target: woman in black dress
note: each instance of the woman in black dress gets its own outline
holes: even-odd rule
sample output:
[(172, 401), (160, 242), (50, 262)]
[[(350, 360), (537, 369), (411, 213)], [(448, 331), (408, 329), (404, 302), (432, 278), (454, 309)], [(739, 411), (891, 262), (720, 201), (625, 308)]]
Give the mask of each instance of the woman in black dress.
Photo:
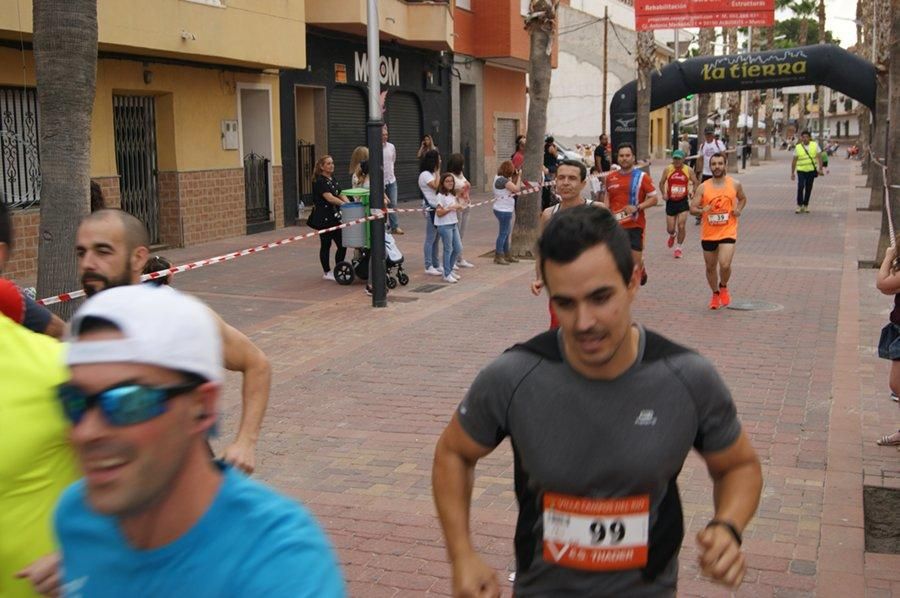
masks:
[[(314, 211), (320, 211), (315, 217), (318, 228), (328, 228), (340, 224), (340, 218), (338, 214), (341, 206), (349, 201), (347, 197), (342, 195), (342, 191), (337, 181), (333, 178), (334, 170), (334, 161), (330, 155), (325, 155), (316, 162), (313, 174), (314, 178), (313, 187)], [(346, 249), (342, 243), (342, 230), (337, 230), (320, 234), (320, 261), (324, 274), (323, 279), (334, 281), (334, 275), (330, 265), (330, 250), (332, 242), (337, 246), (335, 257), (336, 263), (344, 261), (346, 254)]]

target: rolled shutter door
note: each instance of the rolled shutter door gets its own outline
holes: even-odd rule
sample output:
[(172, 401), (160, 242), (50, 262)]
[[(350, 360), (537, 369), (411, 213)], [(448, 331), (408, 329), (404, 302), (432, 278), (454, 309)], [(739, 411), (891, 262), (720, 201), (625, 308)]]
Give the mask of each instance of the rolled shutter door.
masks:
[(366, 145), (366, 131), (367, 107), (365, 98), (361, 90), (350, 86), (336, 86), (331, 94), (328, 113), (329, 128), (328, 135), (328, 152), (333, 158), (335, 165), (334, 177), (343, 189), (349, 189), (351, 185), (351, 177), (348, 171), (351, 156), (353, 151), (357, 146)]
[(406, 92), (391, 92), (386, 99), (386, 117), (389, 130), (390, 141), (395, 145), (397, 156), (395, 164), (395, 173), (398, 184), (398, 199), (417, 199), (421, 196), (418, 187), (418, 159), (417, 154), (422, 135), (422, 119), (419, 99), (414, 94)]

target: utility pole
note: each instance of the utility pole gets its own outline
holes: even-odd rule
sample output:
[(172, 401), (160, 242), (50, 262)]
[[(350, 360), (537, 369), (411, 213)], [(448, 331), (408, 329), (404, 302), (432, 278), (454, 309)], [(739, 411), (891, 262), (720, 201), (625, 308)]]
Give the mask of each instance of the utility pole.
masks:
[[(379, 72), (380, 58), (378, 0), (368, 0), (367, 7), (368, 101), (367, 143), (369, 151), (370, 209), (384, 212), (384, 186), (382, 132), (384, 126), (380, 98), (380, 76)], [(369, 270), (370, 282), (373, 288), (372, 307), (387, 307), (386, 271), (385, 224), (387, 214), (384, 218), (377, 219), (370, 222), (371, 239)]]
[(603, 47), (603, 68), (602, 91), (603, 96), (602, 103), (602, 121), (601, 132), (607, 133), (607, 109), (608, 101), (607, 90), (608, 78), (607, 74), (608, 68), (608, 33), (609, 27), (608, 6), (604, 6), (604, 24)]

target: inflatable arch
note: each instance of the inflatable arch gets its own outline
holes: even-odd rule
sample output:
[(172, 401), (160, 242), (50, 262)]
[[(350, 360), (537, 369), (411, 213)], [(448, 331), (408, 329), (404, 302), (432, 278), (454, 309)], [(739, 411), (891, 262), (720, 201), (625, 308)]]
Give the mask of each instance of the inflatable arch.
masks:
[[(671, 63), (652, 75), (650, 111), (656, 110), (694, 93), (707, 93), (777, 88), (800, 85), (817, 84), (829, 87), (863, 103), (874, 112), (876, 91), (876, 70), (871, 63), (837, 46), (822, 44), (788, 49), (736, 55), (699, 57)], [(617, 91), (610, 103), (611, 139), (614, 147), (623, 142), (636, 142), (637, 81), (633, 80)]]

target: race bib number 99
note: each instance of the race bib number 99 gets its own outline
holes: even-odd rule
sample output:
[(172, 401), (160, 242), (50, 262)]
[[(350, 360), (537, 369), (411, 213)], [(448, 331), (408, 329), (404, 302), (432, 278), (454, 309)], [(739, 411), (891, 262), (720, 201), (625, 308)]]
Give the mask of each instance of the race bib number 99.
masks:
[(643, 495), (612, 499), (592, 499), (546, 492), (543, 501), (543, 557), (545, 561), (565, 567), (590, 571), (609, 571), (635, 569), (646, 566), (648, 550), (649, 514), (649, 495)]
[(729, 213), (720, 213), (716, 214), (708, 214), (708, 221), (710, 225), (723, 225), (728, 223), (730, 215)]

